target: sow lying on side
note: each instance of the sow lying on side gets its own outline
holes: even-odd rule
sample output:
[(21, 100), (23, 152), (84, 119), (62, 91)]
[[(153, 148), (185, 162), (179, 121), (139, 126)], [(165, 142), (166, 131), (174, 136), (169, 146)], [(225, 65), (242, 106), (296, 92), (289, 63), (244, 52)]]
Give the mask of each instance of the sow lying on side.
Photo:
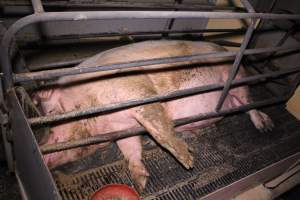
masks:
[[(110, 104), (162, 94), (181, 89), (185, 89), (204, 85), (218, 83), (226, 81), (232, 64), (225, 63), (226, 59), (220, 58), (218, 59), (206, 59), (200, 62), (184, 62), (175, 64), (141, 67), (133, 69), (99, 72), (63, 77), (58, 80), (58, 86), (38, 91), (33, 94), (34, 101), (39, 102), (45, 115), (52, 115), (89, 107)], [(186, 143), (175, 136), (174, 131), (181, 131), (211, 124), (222, 118), (210, 119), (174, 128), (172, 120), (182, 118), (213, 111), (222, 91), (215, 91), (173, 100), (162, 103), (154, 103), (76, 121), (69, 122), (52, 127), (46, 144), (50, 144), (78, 139), (85, 137), (133, 128), (142, 125), (160, 145), (167, 149), (173, 155), (188, 169), (193, 167), (193, 157)], [(96, 66), (137, 60), (179, 56), (220, 51), (226, 50), (216, 44), (205, 42), (175, 41), (160, 40), (136, 43), (109, 50), (96, 55), (76, 67)], [(144, 188), (149, 174), (142, 161), (142, 148), (140, 135), (116, 141), (118, 146), (127, 160), (131, 176), (140, 187)], [(92, 153), (103, 144), (99, 144), (50, 154), (44, 156), (45, 163), (51, 168), (83, 157)], [(222, 109), (227, 109), (250, 103), (248, 88), (245, 86), (231, 89)], [(252, 110), (248, 112), (253, 123), (257, 129), (265, 131), (273, 128), (273, 123), (267, 115), (257, 110)], [(236, 78), (238, 79), (244, 76), (244, 71), (242, 67)]]

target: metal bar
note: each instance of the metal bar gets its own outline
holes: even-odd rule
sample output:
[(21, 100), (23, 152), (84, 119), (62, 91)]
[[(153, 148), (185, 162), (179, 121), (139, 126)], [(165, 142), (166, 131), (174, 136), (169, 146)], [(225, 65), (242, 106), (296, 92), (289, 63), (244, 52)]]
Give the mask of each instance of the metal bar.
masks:
[[(40, 65), (37, 66), (33, 65), (29, 67), (32, 71), (48, 70), (50, 69), (61, 68), (69, 66), (73, 66), (79, 64), (85, 60), (89, 58), (90, 57), (84, 57), (86, 58), (81, 58), (73, 60), (61, 61), (50, 63), (48, 63)], [(233, 42), (225, 40), (216, 40), (214, 41), (210, 41), (220, 45), (225, 46), (240, 47), (241, 44), (236, 42)]]
[[(10, 129), (11, 127), (13, 134), (12, 133), (15, 170), (18, 174), (23, 184), (29, 198), (34, 200), (38, 199), (39, 200), (46, 199), (61, 200), (60, 196), (57, 189), (54, 181), (51, 176), (50, 172), (43, 162), (42, 155), (34, 135), (30, 126), (27, 121), (26, 117), (18, 100), (18, 98), (14, 90), (10, 90), (7, 95), (7, 100), (11, 106), (10, 115), (11, 113)], [(31, 170), (35, 173), (27, 173), (31, 171)]]
[[(48, 37), (52, 40), (58, 40), (73, 39), (77, 39), (89, 37), (89, 38), (94, 37), (105, 37), (122, 36), (126, 36), (130, 35), (134, 36), (141, 35), (152, 35), (171, 34), (187, 34), (206, 33), (214, 33), (218, 32), (225, 33), (229, 32), (232, 33), (243, 33), (247, 30), (244, 28), (239, 28), (235, 29), (202, 29), (182, 30), (171, 30), (151, 31), (144, 31), (128, 32), (124, 31), (116, 32), (107, 32), (92, 34), (76, 35), (72, 35), (54, 36)], [(272, 29), (269, 30), (272, 31)], [(267, 30), (262, 30), (265, 31)]]
[[(168, 9), (194, 10), (225, 10), (242, 11), (246, 10), (242, 7), (236, 6), (221, 6), (207, 5), (199, 3), (184, 4), (174, 5), (173, 3), (161, 2), (157, 3), (153, 2), (117, 2), (103, 2), (98, 1), (97, 3), (83, 3), (75, 2), (75, 1), (67, 3), (62, 1), (60, 1), (52, 2), (46, 1), (43, 3), (44, 7), (49, 7), (49, 8), (53, 7), (64, 8), (122, 8), (120, 9), (129, 8), (145, 8), (149, 10), (150, 9), (159, 9), (163, 10)], [(21, 2), (15, 1), (11, 3), (7, 1), (3, 3), (3, 7), (14, 6), (28, 6), (29, 4), (25, 2)], [(7, 8), (4, 10), (8, 10)], [(29, 11), (28, 14), (30, 14)], [(7, 13), (6, 11), (5, 14)], [(15, 13), (18, 14), (20, 13)]]
[(3, 51), (1, 57), (2, 70), (4, 74), (4, 84), (5, 90), (9, 90), (13, 87), (12, 66), (9, 55), (10, 49), (13, 39), (17, 32), (27, 25), (40, 22), (59, 21), (71, 21), (105, 19), (166, 19), (170, 18), (193, 19), (205, 19), (209, 18), (216, 19), (241, 19), (250, 18), (273, 19), (300, 19), (300, 15), (282, 14), (258, 13), (245, 13), (211, 12), (206, 12), (168, 11), (90, 11), (86, 12), (56, 12), (42, 13), (30, 15), (19, 20), (11, 26), (5, 34), (2, 40), (2, 47)]
[[(198, 94), (215, 90), (223, 89), (224, 85), (225, 84), (220, 83), (214, 84), (198, 87), (171, 92), (164, 95), (157, 95), (149, 97), (142, 99), (131, 100), (126, 102), (116, 104), (112, 104), (105, 106), (98, 106), (85, 109), (68, 112), (60, 115), (57, 115), (38, 117), (27, 119), (32, 126), (37, 125), (41, 125), (61, 121), (61, 120), (72, 119), (89, 115), (106, 113), (110, 111), (114, 111), (131, 107), (136, 106), (152, 103), (160, 101), (164, 101), (186, 96)], [(292, 74), (293, 73), (300, 72), (300, 67), (296, 67), (288, 69), (277, 72), (273, 72), (265, 74), (261, 74), (249, 77), (244, 78), (239, 80), (234, 80), (231, 85), (235, 87), (251, 82), (256, 81), (264, 81), (269, 78), (275, 78), (284, 75)]]
[(240, 0), (243, 5), (249, 13), (255, 13), (255, 11), (253, 7), (249, 1), (247, 0)]
[(222, 46), (239, 47), (241, 46), (241, 43), (229, 41), (230, 40), (205, 40), (211, 42), (218, 44)]
[(59, 68), (63, 67), (68, 66), (76, 65), (82, 62), (87, 59), (88, 59), (88, 57), (86, 58), (82, 58), (66, 61), (61, 61), (57, 62), (49, 63), (43, 65), (35, 66), (34, 67), (35, 71), (37, 69), (39, 70), (44, 69)]
[[(277, 44), (273, 46), (278, 47), (284, 44), (284, 43), (290, 36), (290, 35), (294, 33), (295, 29), (295, 26), (294, 28), (292, 27), (291, 29), (287, 30), (287, 31), (283, 36), (277, 43)], [(277, 52), (272, 52), (272, 53), (265, 57), (262, 65), (261, 63), (260, 66), (264, 67), (268, 67), (271, 61), (273, 56), (276, 55)], [(246, 63), (250, 63), (252, 69), (259, 73), (264, 73), (264, 71), (268, 71), (269, 70), (265, 70), (258, 67), (257, 66), (255, 63), (251, 62), (248, 62)], [(280, 93), (278, 93), (278, 90), (274, 88), (270, 85), (266, 84), (265, 87), (273, 94), (280, 95)], [(283, 80), (279, 82), (279, 81), (277, 80), (271, 81), (276, 84), (288, 86), (287, 81)], [(248, 57), (246, 61), (252, 61)]]
[[(233, 34), (238, 34), (246, 32), (247, 29), (243, 28), (240, 28), (236, 29), (202, 29), (182, 30), (178, 30), (146, 31), (126, 32), (122, 31), (116, 32), (105, 32), (99, 33), (83, 34), (85, 35), (80, 34), (60, 35), (50, 36), (46, 38), (49, 40), (74, 40), (84, 38), (93, 38), (104, 37), (125, 36), (131, 35), (134, 36), (139, 36), (138, 39), (140, 39), (142, 35), (143, 36), (148, 36), (148, 37), (144, 39), (148, 39), (148, 38), (150, 34), (153, 38), (156, 34), (158, 36), (162, 34), (186, 34), (207, 33), (215, 33), (230, 34), (235, 33)], [(278, 29), (272, 28), (266, 28), (268, 29), (264, 29), (256, 30), (256, 33), (262, 33), (267, 32), (278, 31)], [(39, 45), (39, 41), (29, 41), (31, 42), (28, 42), (33, 44), (38, 43), (35, 45)], [(50, 42), (46, 44), (53, 44), (53, 41), (50, 41)], [(22, 47), (28, 47), (23, 44)], [(21, 41), (24, 43), (27, 41)], [(45, 45), (45, 41), (44, 40), (43, 43)], [(80, 41), (83, 42), (88, 42), (86, 41)], [(30, 48), (32, 48), (29, 43)]]
[[(120, 69), (131, 68), (135, 67), (155, 65), (162, 64), (171, 64), (187, 62), (191, 62), (196, 63), (204, 59), (212, 58), (231, 57), (238, 54), (238, 51), (226, 51), (222, 52), (213, 52), (201, 54), (197, 54), (188, 56), (182, 56), (162, 58), (143, 60), (134, 61), (123, 63), (119, 63), (99, 66), (89, 67), (77, 67), (60, 69), (52, 70), (46, 70), (37, 72), (33, 72), (14, 74), (14, 82), (21, 82), (37, 80), (47, 80), (63, 76), (69, 75), (73, 75), (87, 73), (100, 71), (104, 71)], [(294, 45), (296, 46), (282, 47), (263, 48), (255, 49), (251, 49), (245, 50), (244, 54), (247, 55), (266, 53), (276, 51), (287, 51), (300, 50), (300, 45)]]
[(40, 13), (44, 12), (44, 10), (41, 0), (31, 0), (33, 8), (35, 13)]
[[(252, 36), (253, 32), (255, 29), (255, 25), (257, 21), (257, 19), (252, 19), (246, 33), (239, 51), (237, 54), (235, 59), (231, 70), (226, 82), (223, 90), (220, 97), (215, 109), (217, 111), (219, 111), (221, 109), (226, 98), (230, 89), (231, 84), (235, 77), (238, 72), (244, 53)], [(249, 13), (256, 13), (250, 3), (246, 0), (241, 0), (242, 4), (245, 6)]]
[[(147, 132), (142, 126), (138, 128), (134, 128), (105, 134), (102, 134), (90, 137), (72, 141), (66, 142), (60, 142), (55, 144), (47, 145), (43, 145), (39, 148), (43, 154), (47, 154), (79, 147), (96, 144), (109, 141), (113, 141), (119, 139), (139, 135)], [(287, 100), (287, 96), (283, 97), (278, 97), (249, 104), (245, 105), (235, 108), (225, 110), (218, 112), (212, 112), (196, 115), (191, 117), (183, 118), (174, 121), (175, 126), (180, 126), (202, 120), (223, 116), (235, 113), (244, 112), (257, 108), (276, 104), (281, 103)]]

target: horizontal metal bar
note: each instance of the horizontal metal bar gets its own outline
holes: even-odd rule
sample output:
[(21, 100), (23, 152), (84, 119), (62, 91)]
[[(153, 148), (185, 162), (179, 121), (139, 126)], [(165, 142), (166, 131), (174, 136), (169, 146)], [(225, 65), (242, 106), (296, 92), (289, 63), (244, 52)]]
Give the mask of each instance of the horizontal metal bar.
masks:
[[(183, 30), (179, 30), (145, 31), (141, 31), (129, 32), (120, 30), (116, 32), (103, 32), (99, 33), (79, 34), (58, 35), (48, 36), (47, 41), (43, 41), (39, 40), (35, 41), (25, 41), (27, 40), (21, 41), (19, 39), (20, 48), (35, 48), (39, 46), (48, 45), (52, 45), (69, 44), (69, 41), (74, 42), (82, 43), (91, 42), (101, 41), (103, 39), (100, 37), (109, 37), (120, 36), (138, 36), (133, 39), (143, 40), (162, 37), (162, 35), (173, 34), (168, 38), (174, 38), (178, 37), (182, 35), (189, 35), (203, 33), (210, 33), (233, 34), (240, 34), (245, 32), (247, 30), (244, 28), (240, 28), (230, 29), (199, 29)], [(269, 32), (278, 31), (278, 29), (272, 28), (262, 29), (256, 30), (255, 34)], [(95, 40), (89, 41), (79, 40), (82, 38), (91, 38)]]
[(56, 12), (42, 13), (30, 15), (19, 20), (11, 26), (5, 34), (2, 40), (2, 47), (3, 51), (1, 55), (1, 61), (2, 71), (4, 74), (4, 84), (5, 90), (10, 90), (13, 86), (12, 65), (10, 59), (10, 48), (14, 38), (16, 34), (23, 28), (28, 25), (40, 22), (61, 21), (79, 21), (86, 20), (109, 19), (168, 19), (172, 18), (179, 19), (209, 19), (207, 18), (216, 19), (243, 19), (250, 18), (273, 19), (293, 19), (295, 20), (300, 19), (300, 15), (290, 14), (257, 13), (242, 13), (220, 12), (210, 12), (166, 11), (91, 11), (83, 12), (77, 11), (79, 12)]
[[(131, 107), (136, 106), (152, 103), (160, 101), (164, 101), (182, 97), (221, 89), (225, 86), (222, 82), (217, 84), (214, 84), (198, 87), (171, 92), (164, 95), (156, 95), (151, 97), (147, 97), (143, 99), (138, 99), (116, 104), (112, 104), (105, 106), (99, 106), (93, 107), (86, 109), (78, 110), (64, 113), (64, 114), (48, 116), (38, 117), (27, 119), (32, 126), (37, 125), (47, 124), (64, 120), (69, 119), (73, 119), (85, 116), (96, 114), (100, 115), (101, 114), (106, 113), (110, 111), (114, 111)], [(274, 72), (247, 77), (239, 80), (234, 80), (231, 85), (235, 87), (254, 81), (264, 81), (269, 78), (275, 78), (284, 75), (295, 73), (300, 71), (300, 66), (276, 72)]]
[[(47, 21), (75, 21), (80, 20), (113, 19), (168, 19), (172, 18), (181, 19), (200, 19), (198, 18), (207, 19), (245, 19), (249, 18), (272, 19), (276, 20), (283, 19), (293, 19), (295, 20), (300, 19), (300, 14), (285, 14), (263, 13), (254, 13), (232, 12), (219, 12), (185, 11), (75, 11), (73, 12), (48, 12), (36, 15), (35, 14), (22, 18), (27, 21), (32, 21), (31, 23)], [(39, 19), (30, 19), (37, 17)]]
[[(227, 28), (222, 29), (218, 29), (214, 28), (212, 29), (201, 29), (181, 30), (167, 30), (147, 31), (139, 31), (131, 32), (119, 30), (118, 32), (104, 32), (100, 33), (82, 34), (67, 35), (49, 36), (50, 41), (51, 40), (55, 40), (76, 39), (84, 38), (103, 37), (107, 37), (122, 36), (126, 36), (130, 35), (134, 36), (145, 35), (152, 35), (173, 34), (187, 34), (208, 33), (236, 33), (236, 34), (240, 33), (244, 33), (246, 30), (245, 28), (225, 29)], [(259, 31), (262, 32), (269, 31), (273, 31), (276, 29), (266, 29)]]
[[(102, 2), (98, 1), (97, 3), (91, 3), (69, 2), (67, 3), (62, 1), (50, 2), (45, 1), (43, 4), (45, 8), (81, 8), (117, 8), (122, 9), (126, 8), (137, 9), (143, 8), (148, 10), (153, 9), (166, 10), (170, 9), (191, 10), (229, 10), (242, 11), (246, 10), (242, 7), (234, 6), (220, 6), (210, 5), (198, 3), (178, 4), (163, 2), (156, 3), (154, 2)], [(4, 3), (3, 6), (6, 12), (4, 13), (13, 14), (17, 13), (7, 12), (6, 10), (11, 11), (5, 7), (12, 6), (16, 7), (17, 6), (28, 6), (29, 4), (25, 2), (21, 3), (15, 1), (13, 4), (8, 3)], [(26, 13), (22, 12), (22, 14), (31, 13), (27, 12)]]
[[(69, 75), (73, 75), (87, 73), (99, 71), (106, 71), (110, 70), (130, 68), (137, 67), (164, 64), (179, 63), (191, 61), (195, 62), (210, 58), (231, 57), (237, 55), (238, 51), (226, 51), (224, 52), (213, 52), (202, 54), (197, 54), (188, 56), (184, 56), (161, 58), (135, 61), (123, 63), (119, 63), (92, 67), (80, 67), (68, 68), (52, 70), (48, 70), (37, 72), (33, 72), (14, 74), (14, 82), (22, 82), (36, 80), (47, 80), (63, 76)], [(248, 55), (266, 53), (277, 51), (289, 51), (300, 50), (300, 45), (294, 45), (296, 46), (282, 47), (273, 47), (267, 48), (251, 49), (245, 50), (244, 55)]]
[(88, 57), (86, 58), (82, 58), (66, 61), (62, 61), (50, 63), (45, 64), (36, 66), (34, 66), (35, 71), (36, 70), (47, 69), (59, 68), (63, 67), (68, 66), (76, 65), (82, 62), (87, 59), (88, 59)]
[(209, 41), (217, 44), (223, 46), (236, 47), (240, 47), (241, 45), (242, 44), (238, 42), (234, 42), (227, 40), (207, 40), (205, 41)]
[[(147, 132), (144, 128), (140, 127), (138, 128), (134, 128), (122, 131), (119, 131), (105, 134), (101, 134), (94, 136), (77, 140), (66, 142), (60, 142), (55, 144), (47, 145), (42, 145), (40, 148), (42, 153), (45, 154), (66, 150), (74, 148), (96, 144), (104, 142), (112, 141), (123, 138), (133, 136), (140, 135)], [(175, 126), (179, 126), (184, 125), (202, 120), (223, 116), (236, 113), (249, 111), (249, 110), (261, 107), (277, 104), (285, 101), (289, 98), (285, 96), (286, 97), (279, 97), (261, 101), (226, 110), (224, 110), (217, 112), (213, 112), (201, 114), (190, 117), (179, 119), (174, 121)]]
[[(89, 58), (90, 57), (87, 57), (83, 58), (75, 59), (73, 60), (61, 61), (49, 63), (44, 64), (40, 65), (37, 66), (33, 65), (28, 68), (31, 68), (32, 70), (33, 71), (48, 70), (50, 69), (61, 68), (69, 66), (73, 66), (79, 64), (85, 60)], [(225, 40), (215, 40), (211, 42), (213, 42), (220, 45), (224, 46), (239, 47), (240, 47), (241, 44), (236, 42), (233, 42)]]

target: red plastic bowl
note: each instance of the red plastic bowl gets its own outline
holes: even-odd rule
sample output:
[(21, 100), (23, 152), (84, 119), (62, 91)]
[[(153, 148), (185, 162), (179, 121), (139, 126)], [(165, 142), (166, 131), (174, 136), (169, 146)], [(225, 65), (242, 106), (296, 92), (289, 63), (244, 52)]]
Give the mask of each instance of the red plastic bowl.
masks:
[(138, 193), (132, 188), (126, 185), (122, 184), (109, 184), (99, 189), (91, 196), (90, 200), (140, 200)]

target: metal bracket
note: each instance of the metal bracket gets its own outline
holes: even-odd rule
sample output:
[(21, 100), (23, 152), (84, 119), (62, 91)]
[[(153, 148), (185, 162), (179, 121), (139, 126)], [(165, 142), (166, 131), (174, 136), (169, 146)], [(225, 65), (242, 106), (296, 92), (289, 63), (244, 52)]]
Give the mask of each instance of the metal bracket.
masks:
[(279, 176), (265, 184), (264, 185), (265, 187), (269, 189), (273, 189), (277, 187), (281, 184), (288, 180), (290, 178), (294, 175), (300, 172), (300, 160), (299, 160), (295, 162), (287, 171), (283, 173)]

